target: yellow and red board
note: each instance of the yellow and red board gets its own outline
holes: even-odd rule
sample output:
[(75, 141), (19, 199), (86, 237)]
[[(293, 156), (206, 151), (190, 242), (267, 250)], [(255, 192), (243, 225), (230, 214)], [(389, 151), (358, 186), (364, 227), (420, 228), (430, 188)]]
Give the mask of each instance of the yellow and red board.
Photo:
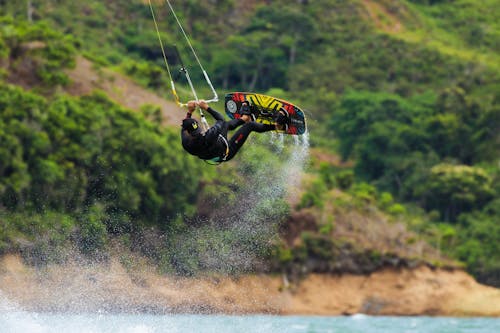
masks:
[(233, 119), (241, 117), (240, 111), (242, 103), (245, 101), (249, 103), (250, 111), (254, 116), (256, 121), (258, 122), (270, 124), (274, 123), (278, 113), (280, 110), (284, 110), (289, 114), (290, 122), (287, 128), (283, 133), (294, 135), (301, 135), (305, 133), (306, 129), (306, 125), (304, 113), (299, 107), (287, 101), (267, 95), (245, 92), (233, 92), (225, 95), (225, 110), (227, 115)]

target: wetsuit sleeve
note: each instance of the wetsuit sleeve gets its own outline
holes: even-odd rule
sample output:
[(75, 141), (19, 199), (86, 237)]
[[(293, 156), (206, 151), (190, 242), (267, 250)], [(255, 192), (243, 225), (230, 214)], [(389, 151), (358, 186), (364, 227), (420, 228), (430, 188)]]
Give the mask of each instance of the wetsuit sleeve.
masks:
[(218, 112), (210, 107), (208, 107), (207, 112), (208, 112), (213, 116), (215, 120), (225, 121), (223, 115)]
[(208, 130), (205, 134), (205, 138), (208, 144), (211, 145), (216, 143), (219, 135), (221, 132), (221, 124), (226, 121), (225, 120), (222, 114), (221, 114), (215, 110), (210, 107), (206, 110), (211, 115), (216, 119), (217, 123)]

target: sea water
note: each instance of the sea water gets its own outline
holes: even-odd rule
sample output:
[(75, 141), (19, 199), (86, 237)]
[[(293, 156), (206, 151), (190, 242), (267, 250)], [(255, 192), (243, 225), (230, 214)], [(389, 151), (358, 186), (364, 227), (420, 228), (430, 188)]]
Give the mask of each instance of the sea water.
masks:
[(459, 318), (437, 317), (376, 317), (361, 315), (346, 317), (286, 316), (269, 316), (265, 315), (253, 316), (195, 315), (167, 315), (83, 314), (78, 315), (58, 314), (43, 314), (19, 312), (0, 312), (0, 332), (5, 333), (106, 333), (140, 333), (169, 332), (244, 333), (251, 332), (274, 333), (372, 333), (493, 333), (500, 332), (500, 318)]

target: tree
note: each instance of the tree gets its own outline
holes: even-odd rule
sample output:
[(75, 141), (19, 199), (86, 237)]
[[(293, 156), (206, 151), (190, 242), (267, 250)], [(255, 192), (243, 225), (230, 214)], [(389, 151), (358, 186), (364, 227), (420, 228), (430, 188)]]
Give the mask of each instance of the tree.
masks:
[(272, 87), (286, 88), (288, 75), (290, 66), (305, 58), (299, 49), (306, 49), (314, 42), (317, 32), (317, 26), (310, 16), (291, 6), (284, 6), (276, 4), (270, 6), (262, 6), (258, 8), (248, 24), (240, 34), (231, 36), (224, 42), (224, 47), (218, 50), (213, 51), (213, 66), (218, 80), (222, 82), (222, 86), (233, 85), (240, 86), (246, 90), (266, 90)]
[[(330, 125), (340, 140), (340, 151), (344, 159), (346, 159), (356, 152), (356, 145), (368, 135), (372, 135), (371, 131), (373, 126), (379, 126), (379, 130), (383, 130), (384, 124), (390, 122), (392, 129), (400, 125), (413, 126), (419, 113), (426, 113), (426, 111), (396, 95), (390, 94), (348, 91), (342, 99), (338, 110), (336, 110), (331, 120)], [(410, 144), (415, 148), (419, 147), (420, 143), (416, 141)], [(409, 135), (408, 139), (415, 140), (414, 135)], [(387, 133), (389, 138), (391, 134)], [(411, 133), (410, 128), (408, 132)], [(367, 140), (364, 141), (368, 144)]]
[(299, 44), (302, 49), (306, 49), (313, 44), (317, 37), (318, 32), (318, 28), (314, 20), (307, 13), (303, 12), (304, 8), (291, 6), (284, 6), (280, 4), (268, 6), (263, 6), (258, 9), (255, 14), (246, 30), (246, 34), (256, 31), (268, 31), (274, 34), (276, 38), (272, 42), (285, 49), (288, 54), (288, 65), (294, 65), (299, 55)]
[(443, 90), (438, 97), (435, 106), (436, 113), (428, 119), (427, 128), (427, 132), (432, 133), (430, 137), (430, 143), (435, 150), (442, 158), (449, 157), (458, 159), (461, 163), (470, 164), (476, 159), (476, 141), (471, 139), (476, 131), (479, 130), (478, 124), (482, 111), (477, 103), (470, 98), (463, 89), (456, 87)]
[(489, 202), (495, 196), (492, 177), (487, 174), (482, 168), (462, 165), (452, 165), (443, 163), (435, 166), (431, 169), (430, 176), (426, 184), (428, 191), (425, 195), (426, 197), (426, 206), (428, 210), (437, 209), (441, 214), (442, 218), (446, 221), (455, 221), (460, 214), (475, 210), (479, 210)]
[[(177, 144), (178, 134), (146, 120), (143, 115), (124, 109), (100, 94), (77, 98), (61, 95), (49, 102), (35, 94), (10, 86), (0, 85), (0, 138), (2, 142), (0, 149), (0, 205), (12, 210), (42, 211), (46, 209), (64, 213), (78, 213), (95, 204), (99, 204), (109, 216), (108, 223), (117, 220), (111, 216), (127, 216), (122, 219), (155, 224), (178, 214), (191, 211), (191, 198), (196, 197), (199, 179), (202, 173), (201, 166), (181, 152), (182, 148)], [(186, 169), (192, 170), (188, 175)]]
[(498, 287), (500, 284), (500, 222), (499, 218), (500, 214), (500, 201), (497, 199), (492, 201), (480, 211), (463, 214), (460, 216), (458, 221), (460, 228), (458, 243), (453, 252), (459, 259), (467, 264), (467, 270), (476, 276), (479, 282)]

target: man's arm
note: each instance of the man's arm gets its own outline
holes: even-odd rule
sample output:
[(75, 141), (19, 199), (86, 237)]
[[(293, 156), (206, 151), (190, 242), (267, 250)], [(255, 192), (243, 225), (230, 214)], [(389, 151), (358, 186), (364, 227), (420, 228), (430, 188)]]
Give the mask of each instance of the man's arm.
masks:
[(210, 107), (206, 101), (202, 100), (201, 99), (198, 103), (198, 105), (202, 110), (206, 111), (211, 114), (214, 118), (214, 119), (218, 120), (225, 121), (223, 115), (218, 112)]

